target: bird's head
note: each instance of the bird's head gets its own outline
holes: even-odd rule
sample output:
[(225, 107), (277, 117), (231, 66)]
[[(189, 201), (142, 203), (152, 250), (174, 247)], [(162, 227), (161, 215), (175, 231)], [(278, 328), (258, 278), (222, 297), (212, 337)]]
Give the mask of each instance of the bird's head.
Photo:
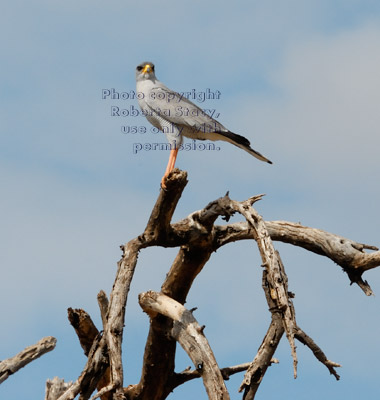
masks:
[(154, 64), (151, 62), (141, 62), (136, 68), (136, 81), (140, 81), (150, 79), (150, 80), (154, 80), (156, 79), (155, 74)]

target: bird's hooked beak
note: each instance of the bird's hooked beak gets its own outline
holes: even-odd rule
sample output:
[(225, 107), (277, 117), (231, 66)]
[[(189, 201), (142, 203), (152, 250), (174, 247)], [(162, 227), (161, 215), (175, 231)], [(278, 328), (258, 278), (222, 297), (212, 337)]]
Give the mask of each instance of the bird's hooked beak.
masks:
[(152, 67), (148, 64), (146, 64), (143, 69), (142, 72), (142, 74), (150, 73), (152, 71)]

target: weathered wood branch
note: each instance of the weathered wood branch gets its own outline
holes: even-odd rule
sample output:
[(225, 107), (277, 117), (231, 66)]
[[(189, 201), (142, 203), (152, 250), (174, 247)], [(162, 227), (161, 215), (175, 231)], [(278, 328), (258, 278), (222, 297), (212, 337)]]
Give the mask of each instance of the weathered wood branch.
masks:
[[(200, 372), (196, 369), (192, 369), (189, 367), (183, 371), (179, 373), (175, 373), (171, 380), (173, 390), (177, 387), (191, 380), (196, 379), (201, 377)], [(242, 364), (236, 365), (228, 367), (221, 368), (220, 370), (222, 374), (224, 380), (229, 380), (230, 376), (247, 370), (252, 363), (244, 363)], [(271, 363), (278, 363), (278, 360), (272, 358)]]
[(271, 294), (271, 290), (267, 281), (268, 272), (266, 269), (263, 270), (262, 285), (268, 305), (268, 308), (271, 313), (271, 323), (254, 359), (250, 365), (239, 388), (239, 392), (244, 391), (243, 400), (253, 400), (258, 389), (268, 368), (274, 360), (272, 358), (279, 344), (284, 332), (284, 327), (282, 320), (281, 312), (277, 307), (275, 302)]
[(88, 313), (81, 309), (76, 309), (68, 308), (68, 318), (70, 323), (74, 329), (78, 337), (81, 346), (84, 352), (87, 357), (89, 353), (94, 341), (99, 334), (99, 332)]
[[(224, 380), (229, 380), (230, 376), (234, 375), (234, 374), (242, 372), (247, 370), (251, 364), (252, 363), (246, 363), (242, 364), (236, 365), (229, 367), (225, 367), (221, 369), (222, 377), (223, 375)], [(278, 361), (274, 359), (272, 359), (271, 362), (274, 363), (278, 363)]]
[(106, 326), (107, 322), (108, 314), (109, 302), (106, 293), (102, 290), (98, 293), (97, 298), (99, 307), (102, 321), (103, 329), (104, 330)]
[[(109, 360), (106, 355), (107, 349), (104, 338), (99, 333), (93, 342), (88, 354), (88, 360), (80, 376), (68, 389), (68, 390), (61, 395), (58, 400), (73, 400), (80, 393), (79, 400), (85, 400), (89, 399), (91, 395), (99, 384), (107, 369), (106, 369), (109, 364)], [(107, 393), (100, 393), (101, 391), (96, 395), (97, 397), (108, 398), (103, 396)]]
[(336, 367), (341, 367), (341, 365), (328, 359), (322, 350), (302, 329), (297, 326), (295, 330), (295, 338), (305, 345), (310, 348), (310, 349), (318, 360), (327, 367), (331, 374), (338, 380), (341, 378), (335, 370)]
[[(170, 381), (172, 391), (177, 387), (191, 380), (196, 379), (201, 377), (200, 372), (196, 369), (192, 369), (189, 367), (183, 371), (179, 373), (175, 373)], [(250, 363), (245, 363), (228, 367), (221, 368), (220, 370), (222, 374), (224, 380), (229, 380), (230, 377), (235, 374), (246, 371), (252, 365), (251, 361)], [(279, 361), (275, 358), (270, 359), (270, 364), (279, 363)]]
[[(327, 257), (343, 268), (348, 275), (352, 283), (357, 283), (367, 296), (373, 293), (368, 283), (362, 280), (362, 274), (368, 270), (380, 266), (380, 252), (377, 247), (356, 242), (352, 240), (318, 229), (308, 227), (295, 223), (284, 221), (265, 221), (268, 232), (272, 240), (291, 244)], [(216, 226), (216, 248), (220, 247), (226, 244), (239, 240), (251, 239), (252, 235), (251, 228), (247, 222), (241, 222), (222, 226)], [(368, 253), (364, 250), (376, 250), (372, 253)]]
[(295, 316), (292, 310), (288, 290), (287, 277), (278, 252), (274, 248), (265, 224), (261, 216), (253, 209), (252, 204), (256, 201), (260, 200), (262, 196), (257, 196), (251, 198), (244, 202), (231, 201), (231, 205), (236, 212), (238, 212), (245, 217), (251, 229), (253, 236), (257, 243), (262, 260), (262, 265), (267, 272), (266, 279), (269, 286), (270, 296), (274, 301), (277, 310), (281, 312), (281, 317), (285, 332), (290, 345), (293, 361), (294, 377), (297, 377), (297, 359), (296, 348), (294, 340), (294, 328), (296, 325)]
[(38, 358), (54, 349), (56, 344), (56, 339), (51, 336), (43, 338), (35, 344), (27, 347), (16, 355), (15, 356), (0, 362), (0, 383), (4, 382), (8, 377)]
[(52, 378), (54, 379), (47, 379), (45, 389), (45, 400), (57, 400), (62, 394), (68, 390), (68, 389), (72, 384), (72, 382), (65, 382), (64, 379), (61, 379), (57, 377)]
[(191, 359), (196, 369), (201, 375), (210, 400), (229, 400), (229, 395), (222, 375), (210, 346), (203, 332), (204, 327), (201, 327), (197, 322), (192, 313), (179, 303), (167, 296), (153, 291), (139, 294), (139, 302), (144, 311), (152, 318), (158, 313), (170, 318), (174, 322), (171, 336), (179, 342)]
[(187, 172), (174, 169), (168, 177), (166, 184), (166, 189), (161, 189), (157, 200), (155, 204), (143, 234), (139, 236), (139, 240), (147, 246), (158, 245), (165, 247), (178, 246), (178, 238), (173, 234), (173, 230), (170, 224), (173, 215), (178, 202), (187, 183)]
[[(96, 341), (100, 339), (100, 333), (96, 327), (88, 313), (81, 309), (76, 309), (68, 308), (68, 318), (76, 333), (86, 356), (89, 356), (94, 343)], [(110, 372), (108, 355), (106, 351), (104, 354), (104, 362), (101, 366), (100, 371), (96, 372), (96, 376), (100, 378), (96, 385), (98, 391), (110, 384)], [(101, 396), (101, 400), (111, 400), (112, 396), (109, 392)], [(102, 305), (106, 300), (106, 296), (104, 292), (99, 292), (98, 299), (102, 299)], [(81, 386), (84, 393), (84, 381)], [(92, 389), (91, 385), (87, 391)]]
[[(58, 400), (73, 400), (79, 393), (81, 389), (80, 380), (80, 376), (72, 385), (68, 386), (67, 390), (61, 394)], [(87, 362), (86, 366), (89, 365)]]

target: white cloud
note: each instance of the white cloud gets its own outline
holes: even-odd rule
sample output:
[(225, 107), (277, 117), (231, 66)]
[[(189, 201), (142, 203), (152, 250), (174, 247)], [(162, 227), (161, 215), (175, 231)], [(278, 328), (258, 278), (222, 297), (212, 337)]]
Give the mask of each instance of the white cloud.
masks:
[(376, 25), (371, 25), (336, 34), (319, 36), (296, 43), (285, 52), (283, 61), (272, 75), (272, 83), (278, 90), (273, 96), (265, 98), (258, 97), (254, 100), (245, 99), (246, 103), (236, 115), (242, 119), (248, 128), (252, 120), (256, 134), (264, 137), (264, 143), (270, 144), (279, 155), (282, 163), (290, 160), (295, 164), (303, 163), (303, 171), (311, 173), (312, 178), (329, 180), (329, 173), (333, 177), (339, 173), (344, 182), (379, 171), (379, 164), (377, 160), (377, 149), (380, 143), (378, 105), (380, 101), (380, 78), (378, 73), (380, 66), (380, 58), (378, 50), (380, 31)]

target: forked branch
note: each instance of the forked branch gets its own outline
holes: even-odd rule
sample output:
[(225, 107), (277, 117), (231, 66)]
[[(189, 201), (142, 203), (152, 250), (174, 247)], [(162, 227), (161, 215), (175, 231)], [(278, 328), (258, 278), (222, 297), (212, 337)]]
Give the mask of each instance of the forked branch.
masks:
[(145, 312), (152, 317), (158, 313), (170, 318), (174, 322), (171, 334), (171, 336), (177, 340), (190, 357), (196, 369), (202, 377), (208, 396), (210, 400), (229, 400), (230, 398), (224, 383), (223, 377), (210, 346), (203, 333), (204, 328), (199, 325), (191, 312), (178, 302), (165, 295), (151, 291), (139, 295), (139, 303)]

